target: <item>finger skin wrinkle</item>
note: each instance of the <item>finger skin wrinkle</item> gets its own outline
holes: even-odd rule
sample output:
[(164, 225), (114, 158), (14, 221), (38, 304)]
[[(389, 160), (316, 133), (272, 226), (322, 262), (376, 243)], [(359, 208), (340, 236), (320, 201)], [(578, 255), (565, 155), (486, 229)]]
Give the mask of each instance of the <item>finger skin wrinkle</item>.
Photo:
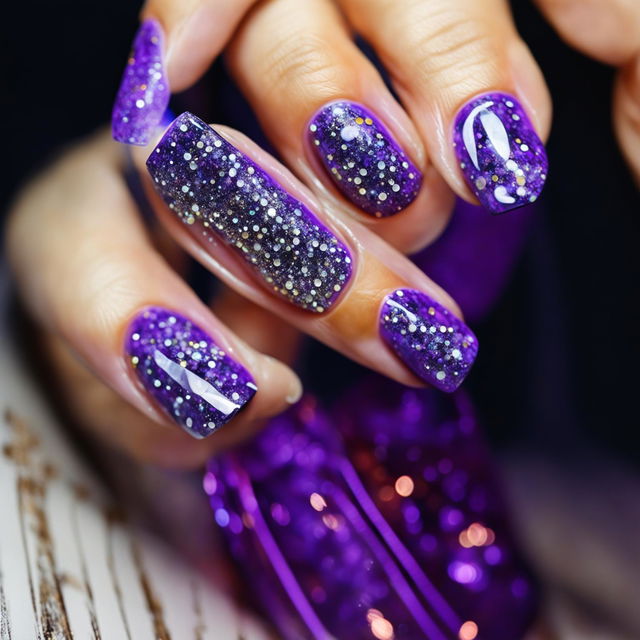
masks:
[[(496, 9), (494, 17), (479, 17), (471, 7), (465, 8), (466, 0), (459, 6), (449, 1), (436, 0), (430, 3), (407, 1), (401, 12), (391, 3), (378, 0), (377, 5), (383, 5), (383, 11), (395, 11), (389, 14), (388, 28), (376, 35), (384, 57), (390, 61), (394, 76), (407, 92), (421, 94), (424, 100), (439, 101), (447, 108), (458, 106), (460, 99), (506, 83), (506, 64), (502, 63), (504, 56), (497, 33), (514, 33), (506, 18)], [(406, 64), (409, 51), (412, 64)], [(375, 30), (375, 26), (370, 23), (366, 28)]]
[(326, 55), (326, 44), (322, 38), (303, 33), (296, 33), (287, 39), (290, 44), (284, 45), (280, 42), (268, 49), (259, 66), (259, 72), (266, 79), (266, 99), (271, 99), (272, 92), (283, 93), (291, 93), (304, 96), (304, 100), (320, 102), (333, 97), (340, 93), (340, 87), (347, 85), (346, 76), (342, 65), (335, 62), (332, 56)]

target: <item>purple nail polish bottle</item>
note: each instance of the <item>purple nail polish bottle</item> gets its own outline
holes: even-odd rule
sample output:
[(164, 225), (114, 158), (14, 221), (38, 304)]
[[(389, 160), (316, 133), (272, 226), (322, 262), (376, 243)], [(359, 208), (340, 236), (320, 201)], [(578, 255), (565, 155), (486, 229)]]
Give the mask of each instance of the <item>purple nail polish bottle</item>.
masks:
[(443, 391), (451, 392), (458, 388), (470, 370), (478, 353), (478, 340), (466, 325), (450, 312), (427, 295), (419, 291), (408, 289), (398, 289), (385, 298), (380, 313), (380, 333), (382, 338), (416, 375), (426, 382)]
[(253, 398), (257, 388), (249, 372), (221, 349), (209, 335), (181, 314), (153, 306), (144, 310), (133, 319), (128, 328), (125, 349), (132, 367), (143, 386), (159, 407), (180, 426), (195, 438), (206, 438), (235, 416)]
[(171, 210), (207, 244), (214, 236), (220, 238), (239, 255), (270, 289), (301, 308), (321, 314), (331, 307), (346, 287), (352, 272), (352, 259), (348, 248), (304, 204), (289, 193), (273, 178), (250, 158), (227, 141), (203, 121), (189, 113), (184, 113), (172, 123), (146, 162), (156, 188)]
[(361, 104), (349, 101), (339, 101), (323, 106), (311, 119), (307, 129), (310, 146), (334, 183), (344, 196), (363, 211), (375, 217), (385, 217), (397, 214), (414, 201), (421, 187), (422, 174), (375, 115)]
[(515, 548), (504, 515), (504, 508), (470, 404), (463, 395), (445, 396), (433, 390), (408, 389), (375, 376), (346, 394), (335, 410), (328, 412), (309, 396), (285, 414), (275, 418), (255, 440), (241, 450), (211, 462), (203, 482), (216, 520), (260, 607), (279, 629), (278, 637), (288, 640), (339, 638), (413, 640), (458, 640), (462, 638), (522, 640), (536, 613), (535, 587)]
[(144, 20), (135, 37), (132, 48), (115, 101), (112, 114), (112, 134), (114, 139), (123, 143), (144, 146), (148, 143), (156, 128), (160, 123), (169, 103), (170, 92), (163, 64), (163, 32), (158, 22), (154, 20)]
[(454, 148), (462, 171), (470, 188), (483, 206), (492, 213), (499, 214), (527, 205), (537, 200), (543, 188), (547, 176), (548, 162), (545, 148), (523, 108), (516, 98), (508, 94), (497, 92), (480, 95), (462, 107), (455, 119), (453, 137)]

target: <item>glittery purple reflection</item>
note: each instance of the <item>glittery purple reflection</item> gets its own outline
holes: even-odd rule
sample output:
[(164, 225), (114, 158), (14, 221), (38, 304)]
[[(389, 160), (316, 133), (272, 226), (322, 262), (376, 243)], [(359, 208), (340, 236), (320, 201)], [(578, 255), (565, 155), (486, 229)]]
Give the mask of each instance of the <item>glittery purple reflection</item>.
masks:
[(453, 137), (454, 145), (460, 166), (471, 189), (484, 207), (493, 213), (502, 213), (534, 202), (541, 193), (547, 176), (548, 162), (545, 149), (526, 113), (517, 99), (508, 94), (496, 92), (478, 96), (463, 106), (455, 120)]
[(217, 236), (236, 251), (266, 283), (268, 287), (301, 308), (320, 313), (329, 308), (337, 299), (349, 280), (352, 268), (352, 259), (347, 247), (301, 202), (291, 195), (251, 159), (230, 144), (205, 123), (191, 114), (185, 112), (175, 120), (146, 162), (157, 189), (174, 213), (187, 225), (192, 225), (205, 241)]
[(380, 312), (380, 332), (382, 337), (411, 370), (423, 380), (441, 390), (450, 392), (458, 388), (468, 373), (477, 355), (478, 345), (476, 337), (466, 325), (441, 305), (422, 292), (409, 289), (398, 289), (386, 297)]
[(129, 60), (125, 69), (112, 112), (112, 133), (115, 140), (124, 143), (143, 146), (148, 143), (155, 129), (161, 121), (170, 99), (170, 92), (163, 64), (163, 32), (158, 22), (154, 20), (145, 20), (135, 36)]
[[(234, 557), (245, 571), (258, 603), (278, 627), (279, 636), (288, 640), (337, 638), (415, 640), (456, 640), (464, 623), (473, 620), (479, 627), (478, 639), (521, 640), (536, 611), (533, 584), (521, 565), (505, 523), (503, 507), (474, 417), (463, 395), (445, 396), (435, 391), (407, 389), (377, 377), (345, 397), (335, 412), (324, 411), (309, 396), (286, 414), (273, 420), (255, 441), (241, 451), (212, 462), (204, 480), (215, 515), (223, 508), (229, 520), (222, 528)], [(441, 527), (442, 514), (448, 514), (449, 527)], [(452, 485), (461, 487), (454, 499), (451, 495)]]
[(391, 216), (401, 211), (413, 201), (419, 192), (422, 180), (422, 174), (396, 142), (383, 124), (365, 106), (349, 101), (333, 102), (319, 110), (310, 121), (307, 132), (311, 147), (335, 184), (344, 196), (365, 212), (376, 217)]
[(126, 352), (138, 377), (147, 391), (164, 411), (192, 436), (199, 438), (208, 436), (236, 415), (239, 410), (251, 400), (257, 389), (248, 371), (219, 348), (211, 337), (185, 317), (172, 311), (159, 308), (148, 308), (135, 317), (129, 327), (126, 340)]
[[(469, 400), (461, 391), (448, 397), (433, 390), (408, 389), (379, 377), (372, 377), (343, 399), (335, 413), (346, 442), (347, 451), (365, 486), (387, 524), (405, 547), (411, 550), (413, 559), (425, 572), (442, 597), (463, 621), (474, 621), (478, 627), (478, 638), (496, 640), (521, 640), (533, 620), (536, 610), (535, 587), (514, 546), (500, 489), (492, 470), (490, 457)], [(417, 523), (407, 520), (408, 506), (417, 509), (420, 515)], [(522, 591), (514, 591), (514, 585), (522, 586)]]

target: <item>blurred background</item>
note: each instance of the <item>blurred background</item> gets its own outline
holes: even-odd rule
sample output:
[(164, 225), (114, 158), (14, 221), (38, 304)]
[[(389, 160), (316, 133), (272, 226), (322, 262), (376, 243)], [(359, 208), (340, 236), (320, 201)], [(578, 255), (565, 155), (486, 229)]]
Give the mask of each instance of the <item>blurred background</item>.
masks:
[[(492, 295), (492, 309), (476, 313), (474, 326), (483, 349), (467, 384), (501, 465), (526, 552), (551, 591), (578, 604), (568, 608), (567, 638), (640, 638), (640, 615), (635, 606), (640, 588), (640, 544), (637, 533), (640, 527), (640, 454), (636, 403), (640, 357), (638, 287), (640, 276), (639, 228), (640, 197), (617, 147), (611, 125), (610, 110), (613, 70), (583, 57), (563, 44), (528, 1), (516, 0), (512, 3), (518, 27), (544, 72), (554, 103), (553, 129), (548, 144), (550, 171), (546, 189), (535, 211), (511, 214), (524, 220), (506, 224), (529, 226), (509, 276)], [(138, 4), (121, 0), (99, 3), (62, 0), (58, 2), (8, 3), (2, 23), (2, 110), (4, 159), (1, 186), (4, 209), (22, 182), (54, 157), (59, 149), (106, 123), (137, 21)], [(249, 110), (219, 62), (198, 86), (174, 100), (176, 109), (197, 105), (200, 116), (241, 129), (266, 146)], [(309, 388), (328, 398), (360, 373), (358, 367), (311, 342), (300, 365)], [(330, 365), (344, 378), (329, 386), (318, 372)], [(502, 252), (499, 242), (490, 251)]]

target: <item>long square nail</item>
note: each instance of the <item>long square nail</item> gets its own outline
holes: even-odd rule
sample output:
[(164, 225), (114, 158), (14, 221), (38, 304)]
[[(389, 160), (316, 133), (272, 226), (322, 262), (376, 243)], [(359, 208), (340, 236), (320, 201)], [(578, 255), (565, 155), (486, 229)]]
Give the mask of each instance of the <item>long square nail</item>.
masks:
[(231, 419), (252, 399), (257, 389), (252, 377), (246, 369), (222, 350), (206, 332), (182, 315), (162, 308), (153, 307), (146, 309), (134, 318), (129, 327), (126, 338), (125, 349), (134, 370), (145, 389), (161, 408), (180, 426), (191, 435), (197, 438), (205, 438)]
[(478, 345), (476, 337), (468, 327), (448, 310), (424, 293), (410, 289), (399, 289), (385, 297), (380, 314), (380, 332), (383, 339), (413, 372), (424, 381), (441, 390), (451, 392), (458, 388), (470, 370), (477, 355)]
[(114, 105), (112, 115), (112, 134), (114, 139), (123, 143), (144, 146), (148, 143), (155, 129), (160, 123), (169, 103), (170, 92), (163, 64), (163, 33), (159, 23), (154, 20), (146, 20), (141, 25), (135, 37)]
[(233, 146), (203, 121), (189, 113), (184, 113), (173, 122), (147, 161), (147, 166), (157, 189), (171, 210), (187, 225), (192, 225), (207, 238), (213, 233), (235, 250), (266, 283), (268, 287), (301, 308), (320, 313), (331, 307), (347, 284), (352, 270), (352, 258), (347, 248), (304, 204), (289, 193), (273, 178), (250, 158)]
[(462, 107), (455, 120), (453, 137), (456, 154), (467, 183), (482, 205), (491, 212), (497, 214), (509, 211), (534, 202), (540, 195), (547, 177), (548, 161), (544, 146), (522, 106), (514, 96), (497, 92), (482, 95), (473, 99)]
[(416, 197), (422, 184), (422, 174), (377, 117), (363, 105), (349, 101), (332, 102), (321, 108), (312, 118), (308, 126), (307, 132), (311, 148), (326, 170), (328, 175), (344, 196), (363, 211), (376, 217), (385, 217), (395, 215), (407, 207)]

